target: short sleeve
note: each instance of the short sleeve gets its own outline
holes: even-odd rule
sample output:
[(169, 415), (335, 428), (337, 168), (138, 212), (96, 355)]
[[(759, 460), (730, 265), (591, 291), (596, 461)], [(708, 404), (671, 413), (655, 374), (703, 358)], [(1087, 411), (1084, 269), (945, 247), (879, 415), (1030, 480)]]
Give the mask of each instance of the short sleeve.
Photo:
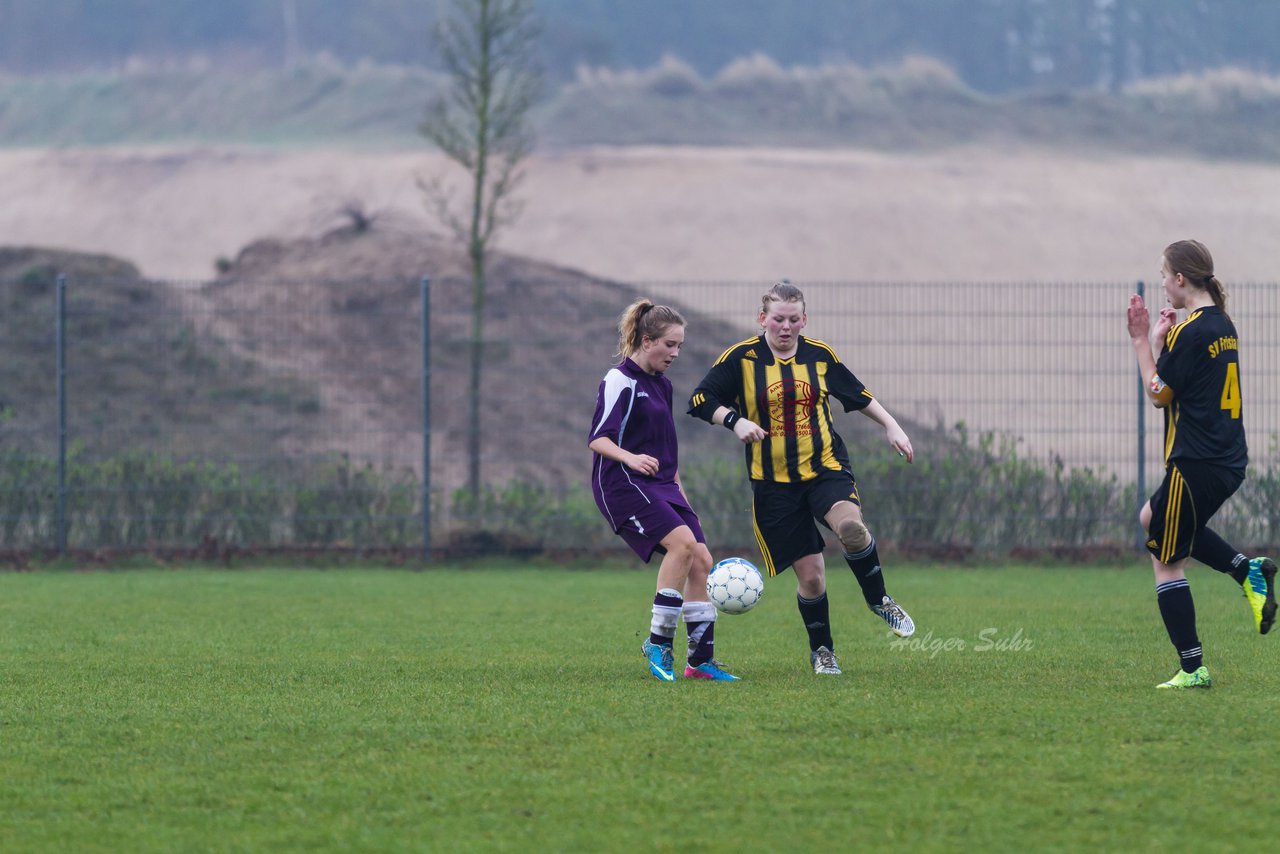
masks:
[(741, 407), (741, 361), (726, 359), (713, 366), (704, 377), (695, 389), (689, 403), (688, 414), (710, 422), (715, 410), (722, 406), (732, 409)]
[(634, 392), (634, 384), (619, 369), (611, 369), (600, 383), (592, 426), (587, 440), (588, 444), (603, 436), (617, 443), (621, 429), (632, 403)]
[(863, 384), (842, 362), (836, 361), (828, 363), (827, 376), (828, 394), (841, 402), (846, 412), (864, 409), (874, 399), (872, 395)]

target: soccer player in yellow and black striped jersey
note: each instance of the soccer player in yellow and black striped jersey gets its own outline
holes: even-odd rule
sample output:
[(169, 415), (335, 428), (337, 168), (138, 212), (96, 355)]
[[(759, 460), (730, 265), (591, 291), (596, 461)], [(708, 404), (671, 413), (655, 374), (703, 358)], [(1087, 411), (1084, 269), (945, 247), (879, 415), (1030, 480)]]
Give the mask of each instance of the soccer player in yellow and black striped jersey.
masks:
[(809, 635), (810, 663), (816, 674), (840, 674), (830, 629), (823, 549), (825, 544), (815, 519), (836, 533), (869, 607), (901, 638), (914, 633), (914, 622), (886, 591), (876, 545), (862, 518), (861, 501), (846, 447), (832, 424), (831, 398), (848, 411), (858, 410), (884, 427), (889, 444), (909, 462), (913, 459), (913, 449), (905, 432), (826, 343), (799, 335), (808, 321), (802, 292), (784, 279), (764, 294), (758, 318), (763, 334), (730, 347), (719, 358), (692, 394), (689, 414), (728, 428), (745, 444), (746, 464), (753, 491), (753, 523), (767, 572), (771, 577), (791, 566), (796, 571), (798, 608)]
[[(1164, 410), (1166, 477), (1139, 513), (1154, 567), (1158, 608), (1182, 666), (1177, 674), (1158, 688), (1210, 687), (1196, 626), (1194, 604), (1184, 568), (1191, 557), (1227, 575), (1242, 585), (1259, 633), (1266, 635), (1275, 619), (1275, 562), (1265, 557), (1249, 559), (1207, 527), (1209, 520), (1244, 480), (1248, 456), (1243, 420), (1243, 398), (1237, 330), (1225, 310), (1226, 293), (1215, 275), (1212, 256), (1200, 242), (1186, 239), (1167, 246), (1162, 259), (1161, 276), (1169, 307), (1163, 308), (1154, 326), (1139, 294), (1131, 296), (1127, 314), (1128, 330), (1148, 395), (1154, 405)], [(1177, 323), (1178, 309), (1190, 311), (1186, 319)]]

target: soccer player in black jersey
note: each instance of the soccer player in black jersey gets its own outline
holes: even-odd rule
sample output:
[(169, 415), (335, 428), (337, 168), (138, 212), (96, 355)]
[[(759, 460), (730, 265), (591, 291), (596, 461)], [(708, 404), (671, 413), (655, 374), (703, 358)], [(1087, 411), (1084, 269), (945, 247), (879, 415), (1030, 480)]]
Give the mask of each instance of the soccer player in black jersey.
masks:
[(793, 566), (797, 580), (798, 607), (809, 636), (811, 667), (819, 674), (841, 674), (831, 634), (823, 555), (824, 540), (814, 520), (835, 531), (869, 608), (903, 638), (914, 633), (914, 622), (886, 591), (876, 543), (863, 520), (860, 497), (845, 445), (833, 426), (830, 398), (837, 400), (846, 411), (858, 410), (884, 427), (889, 444), (910, 462), (914, 452), (906, 433), (825, 342), (799, 335), (807, 322), (803, 293), (784, 279), (764, 294), (758, 318), (763, 334), (732, 346), (722, 354), (696, 388), (690, 402), (689, 414), (728, 428), (745, 444), (745, 459), (754, 495), (753, 518), (758, 543), (769, 577)]
[[(1183, 240), (1165, 248), (1160, 272), (1169, 306), (1162, 309), (1154, 326), (1139, 294), (1131, 296), (1127, 313), (1128, 330), (1147, 392), (1154, 405), (1164, 410), (1166, 474), (1162, 483), (1141, 510), (1140, 519), (1152, 557), (1159, 610), (1180, 660), (1181, 670), (1157, 688), (1207, 688), (1212, 684), (1196, 629), (1194, 605), (1184, 568), (1191, 557), (1240, 582), (1260, 633), (1265, 635), (1273, 624), (1277, 607), (1274, 592), (1276, 564), (1266, 557), (1248, 559), (1206, 526), (1213, 515), (1243, 482), (1248, 456), (1243, 421), (1243, 402), (1237, 331), (1225, 310), (1226, 293), (1215, 275), (1212, 255), (1199, 241)], [(1176, 313), (1185, 308), (1190, 314), (1179, 324)]]

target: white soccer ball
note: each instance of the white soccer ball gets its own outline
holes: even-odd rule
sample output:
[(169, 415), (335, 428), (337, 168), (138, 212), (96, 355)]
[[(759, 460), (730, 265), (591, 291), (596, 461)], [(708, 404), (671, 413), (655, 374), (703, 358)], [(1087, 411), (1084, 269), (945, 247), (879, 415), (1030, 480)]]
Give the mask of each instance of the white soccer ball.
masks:
[(710, 600), (720, 612), (733, 615), (745, 613), (750, 610), (758, 603), (764, 592), (764, 583), (762, 575), (755, 566), (743, 558), (733, 557), (719, 561), (713, 568), (708, 577), (707, 588)]

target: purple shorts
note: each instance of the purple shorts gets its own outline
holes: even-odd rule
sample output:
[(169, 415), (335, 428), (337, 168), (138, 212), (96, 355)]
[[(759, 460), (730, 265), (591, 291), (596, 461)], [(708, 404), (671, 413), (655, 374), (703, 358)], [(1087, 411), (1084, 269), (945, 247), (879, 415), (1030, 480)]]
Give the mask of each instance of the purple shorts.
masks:
[(706, 544), (705, 537), (696, 514), (691, 508), (658, 501), (644, 507), (623, 521), (617, 532), (644, 562), (649, 562), (655, 550), (665, 554), (665, 549), (659, 544), (672, 531), (683, 525), (690, 528), (697, 542)]

